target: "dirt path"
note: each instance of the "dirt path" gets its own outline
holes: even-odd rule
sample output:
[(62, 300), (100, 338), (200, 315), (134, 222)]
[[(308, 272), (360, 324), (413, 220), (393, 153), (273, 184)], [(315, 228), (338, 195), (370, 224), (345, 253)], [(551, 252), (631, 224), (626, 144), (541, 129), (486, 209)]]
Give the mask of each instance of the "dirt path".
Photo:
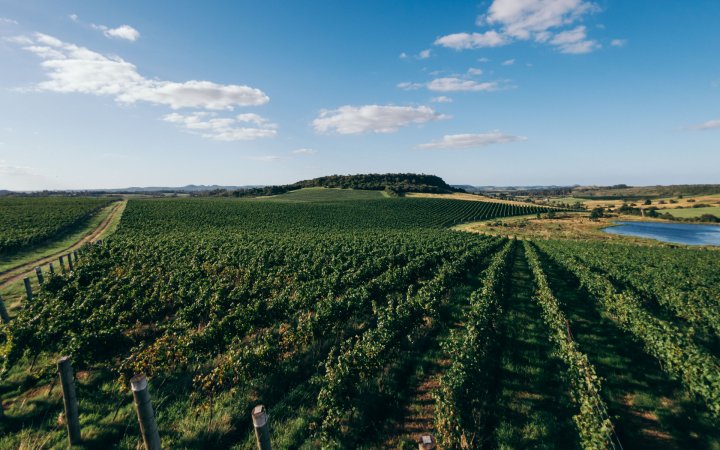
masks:
[(114, 219), (125, 205), (127, 200), (115, 202), (106, 218), (94, 229), (90, 231), (82, 238), (70, 246), (62, 250), (52, 254), (12, 268), (0, 273), (0, 289), (34, 272), (35, 267), (54, 261), (60, 256), (77, 249), (89, 242), (94, 242), (107, 231)]

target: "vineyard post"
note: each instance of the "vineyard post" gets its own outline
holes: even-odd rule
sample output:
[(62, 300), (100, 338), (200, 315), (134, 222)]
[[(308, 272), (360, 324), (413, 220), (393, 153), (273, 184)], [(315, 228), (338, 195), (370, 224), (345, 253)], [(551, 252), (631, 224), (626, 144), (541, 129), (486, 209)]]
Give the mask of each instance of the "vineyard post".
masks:
[(271, 450), (271, 446), (269, 428), (267, 421), (268, 416), (264, 406), (262, 405), (257, 405), (252, 411), (252, 419), (254, 427), (258, 450)]
[(35, 268), (35, 271), (39, 284), (42, 285), (44, 284), (44, 279), (41, 268), (39, 266)]
[(31, 301), (33, 300), (33, 294), (30, 282), (30, 278), (26, 277), (24, 279), (24, 284), (28, 300)]
[(73, 253), (75, 261), (76, 264), (78, 261), (78, 251), (76, 250), (74, 250)]
[(65, 273), (64, 257), (62, 254), (59, 258), (59, 263), (61, 270), (62, 273)]
[(53, 264), (51, 261), (49, 264), (49, 271), (51, 275), (54, 275), (55, 274)]
[(68, 433), (69, 442), (70, 446), (80, 443), (81, 439), (81, 434), (78, 410), (78, 404), (74, 384), (72, 363), (70, 356), (64, 356), (58, 360), (58, 370), (60, 377), (63, 394), (65, 417)]
[(69, 270), (74, 270), (72, 258), (72, 256), (70, 252), (67, 256), (68, 266), (69, 266)]
[(3, 323), (8, 323), (10, 320), (8, 313), (3, 300), (2, 296), (0, 294), (0, 318), (2, 319)]
[(147, 382), (145, 375), (139, 374), (131, 378), (130, 382), (141, 432), (146, 450), (161, 450), (159, 433), (155, 419)]
[(418, 447), (419, 450), (432, 450), (436, 449), (436, 442), (434, 437), (430, 434), (425, 434), (421, 436)]

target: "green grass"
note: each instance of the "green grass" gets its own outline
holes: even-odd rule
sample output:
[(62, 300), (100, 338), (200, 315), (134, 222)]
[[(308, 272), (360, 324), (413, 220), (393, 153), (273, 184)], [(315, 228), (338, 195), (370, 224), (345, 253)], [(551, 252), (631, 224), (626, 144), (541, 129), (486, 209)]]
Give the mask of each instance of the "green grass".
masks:
[(572, 419), (571, 401), (562, 375), (564, 371), (562, 363), (554, 353), (548, 335), (548, 328), (542, 320), (540, 307), (533, 299), (533, 282), (522, 247), (518, 246), (513, 265), (510, 292), (503, 305), (504, 310), (500, 320), (500, 335), (501, 343), (500, 366), (497, 376), (496, 403), (492, 410), (494, 431), (495, 448), (502, 449), (537, 448), (578, 448), (577, 436)]
[(662, 209), (657, 212), (662, 213), (669, 213), (675, 217), (680, 218), (693, 218), (702, 216), (704, 214), (709, 214), (717, 216), (715, 217), (720, 217), (720, 205), (715, 207), (688, 208), (676, 209)]
[(74, 232), (60, 239), (36, 246), (24, 251), (15, 254), (0, 257), (0, 272), (3, 272), (23, 264), (58, 253), (73, 245), (90, 232), (99, 226), (101, 222), (105, 219), (116, 204), (112, 203), (91, 217)]
[(304, 202), (323, 202), (346, 201), (368, 200), (384, 198), (385, 196), (382, 191), (359, 190), (349, 189), (324, 188), (305, 188), (272, 197), (264, 197), (263, 200)]

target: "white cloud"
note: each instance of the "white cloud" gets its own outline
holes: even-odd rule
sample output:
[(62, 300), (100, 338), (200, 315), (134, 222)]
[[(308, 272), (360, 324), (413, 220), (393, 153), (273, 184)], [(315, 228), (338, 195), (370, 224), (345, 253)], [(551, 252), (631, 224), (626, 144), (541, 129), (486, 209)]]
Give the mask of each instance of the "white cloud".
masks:
[(550, 41), (550, 43), (556, 46), (564, 53), (577, 54), (588, 53), (600, 47), (598, 43), (594, 41), (586, 39), (586, 27), (581, 25), (573, 29), (564, 31), (556, 34)]
[(436, 112), (428, 106), (417, 106), (370, 105), (356, 106), (347, 105), (333, 110), (322, 110), (319, 115), (313, 122), (314, 129), (318, 133), (359, 134), (371, 132), (378, 133), (389, 133), (397, 131), (401, 127), (451, 118), (450, 117)]
[(78, 15), (73, 13), (74, 14), (69, 14), (68, 17), (71, 21), (76, 22), (78, 22), (79, 18)]
[(317, 153), (317, 150), (309, 148), (298, 148), (300, 149), (293, 150), (292, 153), (298, 155), (313, 155)]
[(404, 52), (402, 52), (401, 54), (400, 52), (399, 58), (402, 59), (406, 59), (408, 58), (408, 54)]
[[(597, 42), (586, 39), (584, 27), (580, 39), (578, 30), (566, 30), (577, 23), (586, 15), (600, 10), (597, 5), (587, 0), (494, 0), (486, 12), (476, 19), (476, 26), (491, 28), (481, 32), (448, 34), (437, 39), (434, 44), (458, 50), (503, 46), (515, 41), (533, 40), (540, 43), (549, 43), (558, 47), (562, 53), (586, 53), (601, 47)], [(577, 39), (572, 42), (565, 42), (570, 37)], [(570, 35), (563, 33), (576, 32)]]
[(509, 59), (502, 62), (503, 67), (504, 66), (509, 66), (514, 64), (516, 60), (514, 59)]
[(421, 88), (425, 86), (424, 85), (420, 83), (406, 82), (402, 82), (397, 84), (397, 87), (404, 90), (416, 90)]
[(467, 72), (469, 76), (470, 75), (473, 76), (477, 76), (482, 75), (483, 71), (482, 69), (474, 68), (469, 68)]
[(441, 92), (472, 91), (493, 91), (499, 89), (498, 82), (479, 82), (472, 80), (463, 79), (455, 77), (444, 77), (435, 79), (427, 84), (427, 88), (432, 91)]
[(477, 62), (484, 63), (490, 62), (490, 59), (486, 57), (482, 57), (477, 59)]
[(37, 33), (31, 37), (23, 36), (15, 39), (24, 49), (37, 55), (44, 60), (41, 64), (49, 79), (36, 85), (34, 90), (67, 93), (80, 93), (111, 96), (121, 103), (132, 104), (140, 101), (168, 106), (174, 109), (187, 108), (199, 108), (215, 110), (231, 110), (239, 106), (255, 106), (267, 103), (270, 98), (260, 90), (243, 85), (225, 85), (207, 81), (192, 80), (183, 82), (176, 82), (145, 78), (139, 74), (135, 65), (115, 56), (107, 56), (73, 44), (65, 43), (51, 36)]
[(627, 44), (627, 40), (625, 39), (613, 39), (611, 42), (611, 46), (616, 47), (623, 47)]
[(441, 139), (420, 145), (419, 148), (430, 149), (459, 149), (478, 148), (496, 144), (503, 144), (527, 140), (527, 137), (509, 135), (502, 133), (498, 130), (494, 130), (487, 133), (475, 134), (466, 134), (444, 135)]
[(116, 28), (110, 28), (106, 26), (102, 25), (91, 24), (91, 28), (102, 31), (105, 36), (109, 38), (113, 38), (127, 40), (133, 42), (137, 40), (140, 36), (139, 31), (132, 27), (128, 25), (122, 25)]
[(277, 133), (277, 125), (256, 114), (250, 113), (242, 114), (232, 117), (217, 117), (216, 113), (204, 112), (197, 112), (189, 114), (172, 113), (162, 117), (164, 121), (183, 127), (193, 133), (203, 137), (219, 141), (243, 141), (274, 137)]
[(426, 59), (430, 57), (431, 55), (431, 50), (429, 49), (425, 49), (418, 54), (418, 58), (421, 59)]
[(695, 130), (707, 130), (720, 129), (720, 119), (713, 119), (715, 120), (710, 120), (698, 125), (688, 127), (688, 129)]
[(438, 97), (433, 97), (431, 100), (431, 102), (438, 103), (452, 103), (453, 101), (454, 100), (450, 97), (446, 96), (436, 96)]
[(18, 25), (18, 23), (16, 20), (2, 17), (0, 17), (0, 25)]
[(452, 34), (440, 37), (434, 43), (438, 45), (457, 50), (482, 48), (495, 47), (505, 45), (509, 42), (507, 38), (493, 30), (482, 33), (464, 33), (466, 32)]

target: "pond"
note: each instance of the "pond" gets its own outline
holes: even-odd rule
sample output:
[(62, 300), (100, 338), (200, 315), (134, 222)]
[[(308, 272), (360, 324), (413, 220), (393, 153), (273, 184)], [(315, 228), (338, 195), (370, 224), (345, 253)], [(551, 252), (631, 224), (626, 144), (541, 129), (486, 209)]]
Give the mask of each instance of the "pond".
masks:
[(692, 245), (709, 245), (720, 246), (720, 226), (677, 223), (647, 222), (639, 222), (617, 221), (615, 226), (609, 227), (602, 230), (611, 234), (633, 236), (654, 239), (665, 242)]

